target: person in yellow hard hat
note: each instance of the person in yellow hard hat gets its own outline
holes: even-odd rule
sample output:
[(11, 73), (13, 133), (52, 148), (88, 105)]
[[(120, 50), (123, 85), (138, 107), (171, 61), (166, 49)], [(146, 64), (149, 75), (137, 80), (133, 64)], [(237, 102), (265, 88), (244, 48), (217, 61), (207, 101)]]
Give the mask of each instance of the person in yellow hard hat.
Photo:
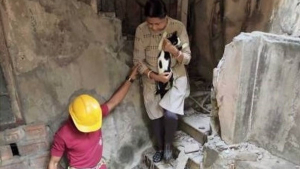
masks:
[(90, 95), (84, 94), (78, 96), (71, 102), (69, 106), (69, 110), (70, 118), (66, 122), (55, 134), (51, 150), (51, 156), (49, 164), (47, 169), (57, 169), (57, 165), (64, 153), (65, 153), (68, 159), (69, 163), (69, 169), (106, 169), (106, 165), (102, 158), (103, 145), (101, 129), (102, 123), (102, 118), (108, 115), (109, 111), (110, 111), (121, 102), (126, 95), (133, 81), (136, 77), (137, 73), (137, 66), (134, 66), (129, 76), (126, 77), (126, 81), (122, 85), (112, 96), (106, 103), (100, 105), (98, 101)]

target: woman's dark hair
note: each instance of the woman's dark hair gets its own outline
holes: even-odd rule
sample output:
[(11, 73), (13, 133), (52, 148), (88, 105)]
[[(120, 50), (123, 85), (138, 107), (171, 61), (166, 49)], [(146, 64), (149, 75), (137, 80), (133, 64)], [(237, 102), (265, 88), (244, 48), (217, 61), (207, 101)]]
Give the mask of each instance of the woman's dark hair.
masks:
[(162, 18), (166, 17), (167, 13), (166, 7), (165, 3), (161, 0), (148, 0), (146, 3), (144, 10), (144, 15), (147, 17), (153, 17)]

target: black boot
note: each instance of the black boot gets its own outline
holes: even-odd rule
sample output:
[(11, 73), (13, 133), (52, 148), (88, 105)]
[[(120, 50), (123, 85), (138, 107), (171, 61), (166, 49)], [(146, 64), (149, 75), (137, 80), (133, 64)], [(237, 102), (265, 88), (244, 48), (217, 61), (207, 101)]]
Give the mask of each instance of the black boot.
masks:
[(160, 162), (163, 158), (163, 151), (161, 150), (157, 151), (156, 152), (153, 156), (153, 162), (156, 163)]

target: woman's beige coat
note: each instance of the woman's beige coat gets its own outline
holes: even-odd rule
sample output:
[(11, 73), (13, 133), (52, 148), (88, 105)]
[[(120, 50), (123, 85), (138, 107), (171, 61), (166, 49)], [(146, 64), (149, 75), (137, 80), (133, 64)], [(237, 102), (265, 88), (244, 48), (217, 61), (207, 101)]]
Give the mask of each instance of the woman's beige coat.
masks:
[[(182, 50), (183, 56), (184, 57), (182, 63), (179, 63), (176, 59), (172, 58), (171, 63), (173, 74), (174, 79), (173, 86), (165, 95), (161, 100), (159, 93), (157, 96), (156, 93), (156, 82), (144, 75), (142, 75), (144, 101), (145, 107), (148, 115), (151, 120), (159, 118), (163, 116), (163, 109), (169, 110), (169, 111), (180, 115), (184, 115), (184, 100), (189, 94), (189, 85), (186, 71), (185, 66), (190, 62), (191, 56), (189, 45)], [(134, 64), (141, 63), (139, 71), (142, 74), (147, 68), (155, 72), (158, 72), (158, 66), (157, 59), (159, 52), (158, 45), (161, 40), (163, 32), (167, 32), (169, 36), (173, 32), (177, 31), (177, 34), (182, 42), (189, 44), (189, 40), (188, 37), (185, 26), (181, 22), (174, 19), (168, 17), (168, 22), (166, 27), (163, 31), (159, 32), (154, 32), (150, 30), (146, 22), (139, 25), (136, 30), (134, 49), (134, 56), (133, 58)]]

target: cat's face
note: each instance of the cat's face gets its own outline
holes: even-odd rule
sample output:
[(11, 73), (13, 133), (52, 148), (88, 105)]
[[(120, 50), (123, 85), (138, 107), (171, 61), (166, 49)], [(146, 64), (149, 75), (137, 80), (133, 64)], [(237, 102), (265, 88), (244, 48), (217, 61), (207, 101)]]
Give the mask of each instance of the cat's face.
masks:
[(177, 31), (175, 31), (175, 32), (171, 34), (171, 35), (168, 39), (172, 44), (173, 45), (177, 47), (181, 45), (181, 42), (178, 36), (177, 35)]

